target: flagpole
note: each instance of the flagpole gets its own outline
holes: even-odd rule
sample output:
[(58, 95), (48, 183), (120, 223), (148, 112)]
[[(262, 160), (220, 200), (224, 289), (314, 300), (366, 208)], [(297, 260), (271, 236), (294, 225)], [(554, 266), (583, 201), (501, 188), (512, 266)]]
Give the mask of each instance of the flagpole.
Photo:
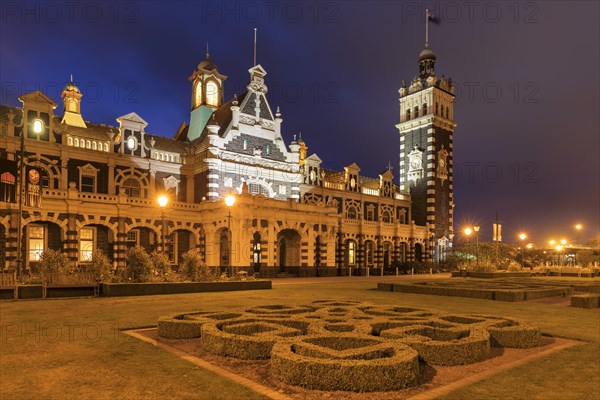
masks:
[(430, 14), (428, 9), (426, 9), (426, 23), (425, 21), (426, 29), (426, 35), (425, 46), (427, 49), (428, 45), (428, 25)]
[(256, 66), (256, 56), (257, 38), (257, 28), (254, 28), (254, 57), (253, 66)]

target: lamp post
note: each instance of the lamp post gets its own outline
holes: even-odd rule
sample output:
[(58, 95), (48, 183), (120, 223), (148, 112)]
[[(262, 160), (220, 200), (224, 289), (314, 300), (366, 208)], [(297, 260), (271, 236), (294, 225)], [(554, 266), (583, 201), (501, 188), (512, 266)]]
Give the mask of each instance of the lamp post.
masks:
[(476, 266), (478, 269), (479, 265), (479, 254), (478, 239), (480, 227), (478, 226), (474, 226), (473, 229), (474, 233), (475, 231), (476, 245)]
[(236, 198), (235, 196), (230, 194), (230, 195), (226, 196), (225, 199), (225, 203), (228, 208), (228, 267), (231, 267), (232, 262), (231, 258), (232, 254), (232, 243), (231, 220), (231, 209), (235, 203), (236, 202)]
[[(555, 240), (551, 240), (547, 243), (549, 243), (551, 249), (554, 249), (554, 247), (556, 243), (556, 241)], [(552, 257), (552, 266), (554, 263), (554, 257)]]
[(520, 249), (521, 261), (521, 265), (523, 268), (524, 260), (524, 251), (525, 253), (524, 242), (526, 238), (527, 240), (527, 234), (523, 232), (518, 235), (518, 237), (521, 242)]
[[(24, 189), (25, 176), (24, 172), (25, 162), (25, 136), (28, 132), (27, 125), (24, 120), (22, 124), (23, 128), (21, 132), (20, 150), (19, 171), (18, 175), (19, 177), (19, 186), (17, 198), (19, 213), (18, 217), (17, 258), (16, 260), (17, 264), (17, 279), (20, 280), (22, 272), (23, 257), (22, 250), (22, 244), (23, 226), (22, 219), (23, 211)], [(42, 132), (44, 128), (44, 122), (38, 118), (32, 122), (32, 130), (34, 134), (39, 136)], [(23, 120), (25, 118), (24, 111), (23, 112)]]
[[(470, 245), (469, 247), (470, 242), (470, 237), (472, 233), (472, 229), (470, 228), (465, 228), (464, 231), (465, 236), (466, 234), (468, 247), (469, 249)], [(468, 263), (470, 266), (470, 258), (469, 256)]]
[(561, 251), (563, 250), (563, 246), (562, 245), (558, 245), (556, 246), (557, 256), (557, 262), (558, 266), (561, 266)]
[(158, 203), (161, 208), (162, 227), (161, 231), (162, 241), (162, 252), (164, 256), (166, 254), (165, 247), (165, 215), (164, 210), (168, 203), (168, 197), (164, 195), (162, 195), (158, 197)]

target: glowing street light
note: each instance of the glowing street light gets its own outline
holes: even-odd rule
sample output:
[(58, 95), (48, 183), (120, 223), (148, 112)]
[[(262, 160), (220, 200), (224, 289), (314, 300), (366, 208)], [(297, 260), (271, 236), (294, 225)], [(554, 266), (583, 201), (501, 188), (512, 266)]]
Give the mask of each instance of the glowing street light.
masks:
[(562, 246), (563, 245), (564, 246), (567, 242), (567, 240), (566, 239), (562, 239), (560, 242)]
[(465, 227), (464, 232), (466, 236), (470, 236), (472, 233), (472, 229), (470, 228), (466, 228)]
[(528, 236), (524, 233), (520, 233), (518, 236), (521, 241), (525, 240), (527, 237)]
[(228, 253), (227, 266), (229, 267), (231, 266), (232, 244), (231, 220), (232, 216), (231, 215), (231, 209), (234, 205), (236, 201), (236, 197), (231, 194), (226, 196), (224, 200), (225, 204), (228, 208)]
[(164, 211), (166, 206), (167, 206), (169, 200), (167, 196), (163, 195), (160, 195), (157, 199), (157, 201), (161, 209), (161, 213), (162, 227), (161, 231), (162, 241), (162, 250), (163, 256), (165, 253), (165, 229), (166, 231), (165, 222), (165, 215)]

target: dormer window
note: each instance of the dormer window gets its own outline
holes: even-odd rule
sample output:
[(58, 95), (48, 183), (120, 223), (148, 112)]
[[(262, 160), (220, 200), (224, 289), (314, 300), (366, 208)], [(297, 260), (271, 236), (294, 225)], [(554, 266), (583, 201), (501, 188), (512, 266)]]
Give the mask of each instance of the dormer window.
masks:
[(219, 104), (219, 90), (218, 85), (215, 81), (209, 80), (206, 85), (206, 101), (207, 105), (217, 107)]

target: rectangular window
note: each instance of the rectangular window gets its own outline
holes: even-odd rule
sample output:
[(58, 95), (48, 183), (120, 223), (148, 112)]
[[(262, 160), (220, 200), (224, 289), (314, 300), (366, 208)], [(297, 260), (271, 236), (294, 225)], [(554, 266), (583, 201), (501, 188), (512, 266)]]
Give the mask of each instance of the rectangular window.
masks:
[(42, 255), (45, 250), (46, 245), (45, 238), (46, 231), (44, 226), (38, 225), (30, 225), (27, 229), (27, 234), (28, 236), (27, 241), (28, 253), (27, 251), (28, 261), (39, 261)]
[(139, 235), (138, 234), (138, 230), (134, 230), (136, 229), (129, 231), (127, 234), (127, 242), (130, 242), (134, 244), (138, 244), (138, 239)]
[(88, 262), (92, 260), (94, 250), (95, 242), (95, 229), (92, 227), (88, 227), (80, 229), (80, 240), (79, 247), (80, 251), (79, 260), (84, 262)]
[(351, 265), (355, 265), (355, 243), (351, 241), (349, 242), (348, 243), (348, 264)]
[(81, 189), (80, 187), (81, 192), (95, 193), (96, 192), (95, 183), (95, 177), (91, 176), (85, 176), (85, 175), (81, 177)]

